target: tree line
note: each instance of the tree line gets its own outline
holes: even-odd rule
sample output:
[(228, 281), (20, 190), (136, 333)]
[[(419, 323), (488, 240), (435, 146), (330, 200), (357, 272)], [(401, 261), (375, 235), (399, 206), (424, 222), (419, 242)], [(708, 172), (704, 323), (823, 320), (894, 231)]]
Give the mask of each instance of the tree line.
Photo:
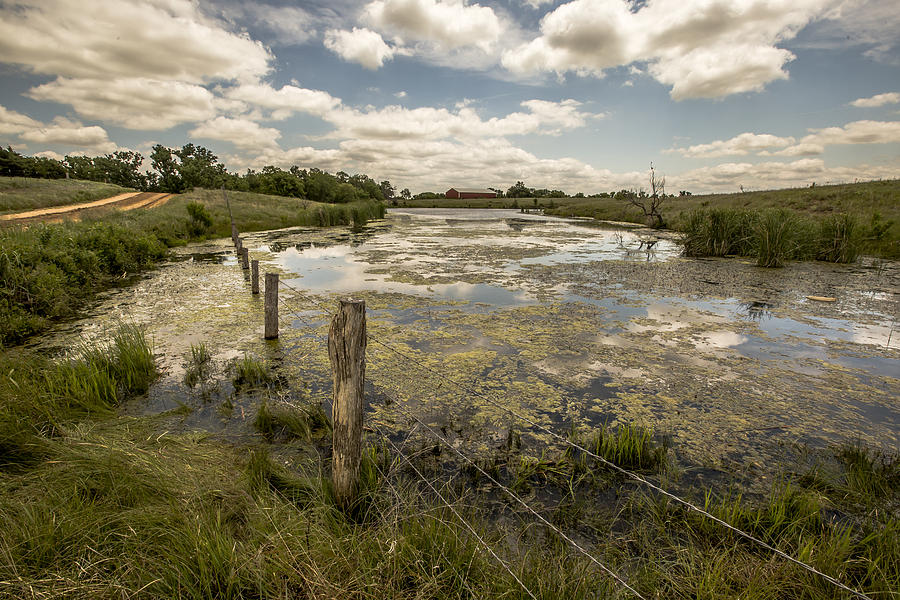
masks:
[(171, 148), (158, 144), (153, 147), (150, 157), (151, 170), (143, 171), (144, 157), (140, 152), (120, 151), (100, 156), (66, 156), (62, 161), (44, 157), (25, 156), (8, 147), (0, 150), (0, 176), (12, 176), (54, 179), (69, 178), (104, 182), (144, 191), (179, 193), (198, 187), (210, 189), (224, 187), (230, 190), (303, 198), (319, 202), (346, 203), (363, 200), (385, 201), (394, 197), (395, 189), (388, 180), (378, 182), (364, 174), (351, 175), (342, 171), (332, 174), (316, 168), (304, 169), (293, 165), (288, 171), (275, 166), (265, 166), (260, 170), (249, 169), (241, 174), (229, 172), (210, 149), (189, 143), (179, 148)]

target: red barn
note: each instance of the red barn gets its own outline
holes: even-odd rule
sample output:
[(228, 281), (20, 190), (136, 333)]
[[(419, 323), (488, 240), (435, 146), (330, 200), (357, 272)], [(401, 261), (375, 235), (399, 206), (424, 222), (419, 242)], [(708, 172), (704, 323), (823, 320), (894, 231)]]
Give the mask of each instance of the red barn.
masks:
[(487, 189), (461, 188), (450, 188), (445, 195), (447, 199), (463, 199), (486, 198), (493, 198), (497, 197), (497, 192)]

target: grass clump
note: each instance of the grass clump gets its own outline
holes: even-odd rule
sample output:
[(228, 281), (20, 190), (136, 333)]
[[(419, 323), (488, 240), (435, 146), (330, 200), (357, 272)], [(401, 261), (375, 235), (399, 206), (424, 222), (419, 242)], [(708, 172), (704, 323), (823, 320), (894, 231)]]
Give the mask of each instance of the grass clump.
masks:
[(602, 426), (585, 440), (584, 447), (620, 467), (627, 469), (649, 470), (665, 467), (668, 448), (666, 444), (659, 445), (654, 442), (652, 429), (630, 424), (624, 424), (611, 431)]
[(184, 382), (188, 387), (192, 388), (207, 381), (212, 376), (213, 362), (213, 357), (206, 345), (202, 342), (198, 345), (191, 344), (190, 355), (184, 364), (185, 368)]
[(859, 255), (861, 242), (860, 228), (856, 218), (847, 214), (838, 214), (827, 217), (820, 222), (816, 251), (816, 258), (823, 261), (838, 263), (850, 263), (855, 262)]
[(316, 432), (330, 431), (331, 425), (320, 404), (311, 404), (300, 407), (281, 403), (270, 405), (268, 401), (262, 400), (253, 422), (253, 427), (269, 441), (277, 437), (296, 438), (309, 441)]
[(267, 386), (276, 380), (268, 364), (256, 358), (245, 353), (241, 359), (236, 360), (233, 364), (233, 374), (232, 381), (236, 390), (260, 388)]

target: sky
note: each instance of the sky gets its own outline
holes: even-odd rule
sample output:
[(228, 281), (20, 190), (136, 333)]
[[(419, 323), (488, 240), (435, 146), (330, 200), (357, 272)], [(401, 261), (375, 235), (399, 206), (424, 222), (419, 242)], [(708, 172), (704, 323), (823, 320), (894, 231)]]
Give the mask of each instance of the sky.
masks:
[(147, 156), (155, 143), (177, 148), (189, 141), (210, 148), (231, 172), (270, 165), (362, 173), (416, 193), (458, 187), (507, 188), (522, 180), (530, 187), (561, 189), (571, 194), (647, 188), (650, 165), (666, 178), (666, 191), (729, 192), (900, 177), (900, 8), (895, 0), (331, 0), (248, 2), (234, 0), (0, 0), (0, 143), (25, 154), (54, 157), (136, 150)]

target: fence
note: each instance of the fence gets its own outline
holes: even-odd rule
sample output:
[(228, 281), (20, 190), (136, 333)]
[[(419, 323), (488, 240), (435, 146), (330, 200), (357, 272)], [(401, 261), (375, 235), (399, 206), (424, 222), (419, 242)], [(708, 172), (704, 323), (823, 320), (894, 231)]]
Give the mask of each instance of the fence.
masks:
[[(339, 300), (336, 311), (299, 289), (281, 280), (277, 273), (265, 273), (264, 339), (277, 339), (279, 335), (279, 288), (287, 289), (313, 305), (325, 317), (332, 315), (328, 336), (321, 341), (327, 345), (333, 380), (333, 399), (332, 418), (333, 430), (332, 477), (337, 503), (344, 507), (351, 505), (357, 492), (364, 430), (364, 394), (367, 346), (371, 343), (403, 360), (405, 364), (427, 377), (434, 377), (468, 395), (482, 399), (514, 418), (544, 432), (557, 441), (594, 459), (604, 466), (700, 515), (752, 543), (796, 565), (855, 597), (868, 600), (872, 598), (808, 564), (797, 559), (663, 488), (645, 477), (620, 466), (567, 437), (515, 410), (499, 400), (422, 363), (407, 352), (367, 333), (365, 302), (349, 299)], [(634, 597), (645, 599), (625, 578), (610, 568), (530, 505), (520, 496), (499, 481), (437, 430), (403, 407), (399, 397), (394, 395), (391, 405), (417, 427), (482, 475), (513, 502), (551, 530)], [(480, 548), (500, 564), (514, 579), (528, 596), (536, 600), (536, 596), (473, 527), (423, 474), (395, 442), (376, 426), (369, 427), (390, 448), (432, 492), (440, 503), (447, 508), (474, 537)], [(232, 238), (241, 269), (250, 271), (251, 294), (259, 294), (259, 260), (248, 260), (249, 253), (232, 218)], [(299, 311), (288, 307), (287, 312), (296, 318), (317, 337), (322, 337), (314, 325)]]

